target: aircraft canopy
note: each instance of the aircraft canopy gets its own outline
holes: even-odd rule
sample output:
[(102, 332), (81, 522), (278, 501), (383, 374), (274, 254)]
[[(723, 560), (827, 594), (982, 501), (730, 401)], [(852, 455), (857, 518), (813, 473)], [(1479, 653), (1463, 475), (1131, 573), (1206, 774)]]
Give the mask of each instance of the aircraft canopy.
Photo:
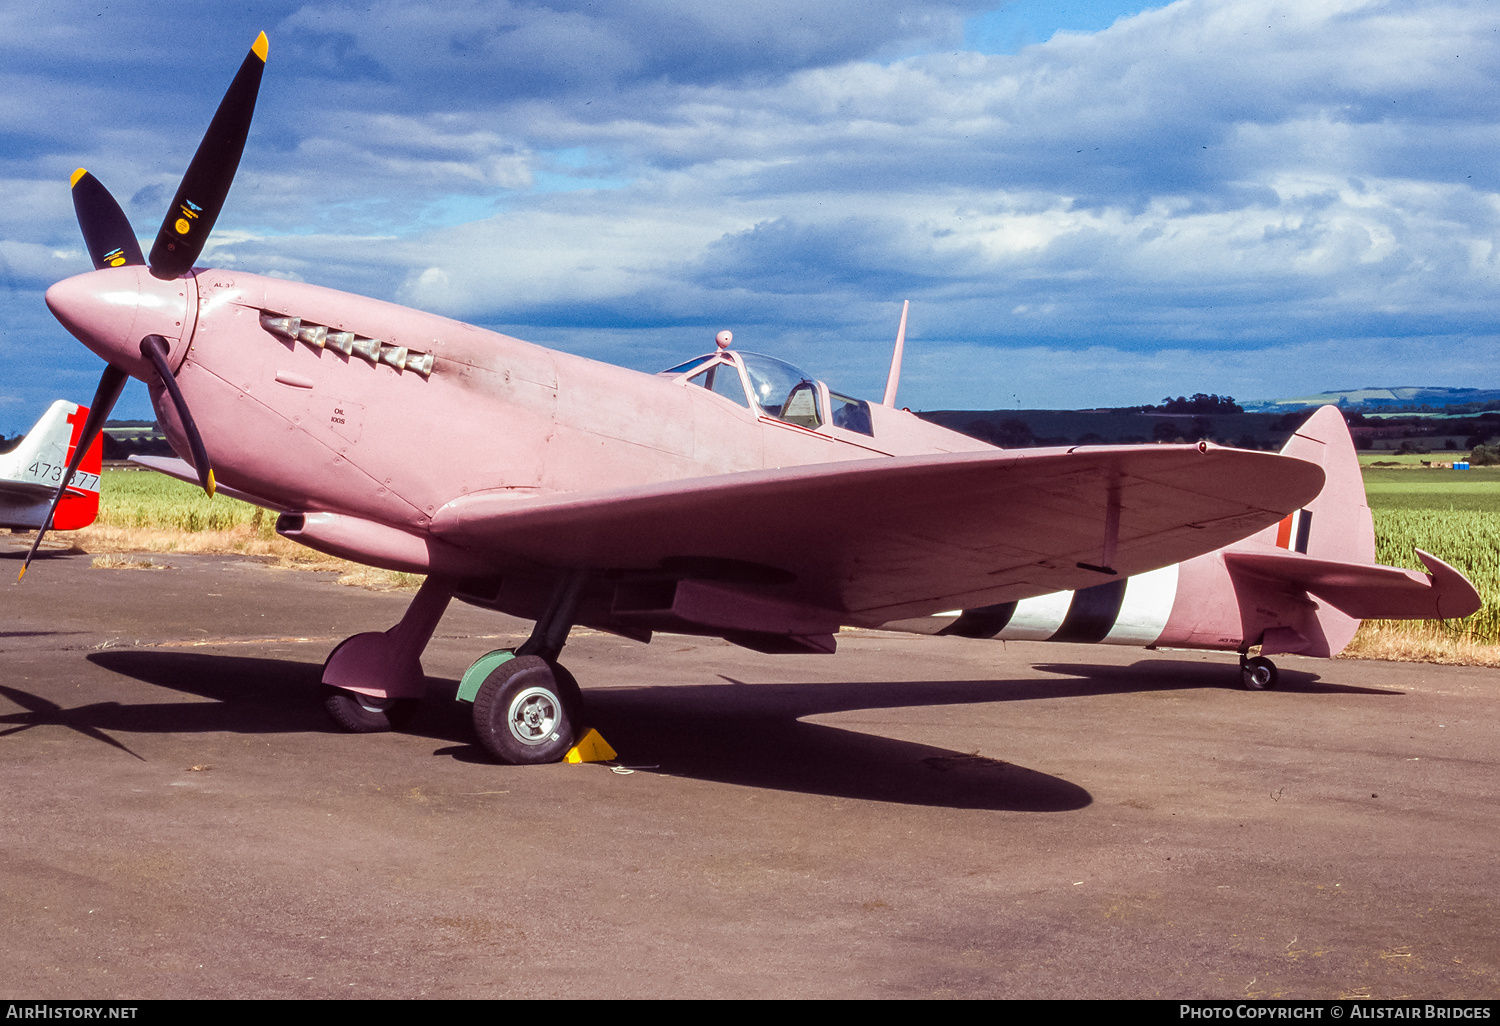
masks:
[[(830, 419), (835, 426), (869, 435), (873, 434), (868, 404), (864, 401), (834, 393), (803, 370), (776, 358), (757, 353), (726, 350), (698, 357), (662, 372), (663, 376), (686, 376), (689, 383), (704, 387), (744, 406), (750, 406), (760, 414), (815, 430)], [(820, 393), (827, 395), (826, 414)], [(746, 400), (746, 386), (751, 400)]]

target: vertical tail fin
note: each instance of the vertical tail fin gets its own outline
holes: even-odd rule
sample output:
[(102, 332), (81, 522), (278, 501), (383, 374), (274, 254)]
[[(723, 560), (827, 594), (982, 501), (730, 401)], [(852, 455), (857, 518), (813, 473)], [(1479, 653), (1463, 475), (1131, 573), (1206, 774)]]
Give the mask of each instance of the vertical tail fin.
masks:
[[(1351, 434), (1338, 407), (1324, 405), (1312, 414), (1285, 444), (1281, 453), (1320, 465), (1326, 474), (1323, 490), (1303, 508), (1230, 550), (1253, 550), (1269, 545), (1320, 560), (1359, 565), (1374, 565), (1375, 549), (1373, 518), (1366, 499), (1363, 480)], [(1267, 624), (1259, 640), (1264, 654), (1297, 653), (1326, 658), (1342, 650), (1356, 634), (1360, 620), (1308, 595), (1291, 605), (1259, 594), (1268, 585), (1278, 592), (1290, 588), (1294, 594), (1302, 589), (1285, 581), (1270, 585), (1246, 575), (1246, 567), (1231, 563), (1230, 567), (1249, 641), (1259, 631), (1250, 624), (1262, 622), (1263, 609), (1281, 609), (1280, 625)]]
[[(64, 400), (56, 400), (14, 450), (0, 457), (0, 522), (19, 528), (40, 528), (56, 488), (79, 440), (89, 408)], [(52, 526), (58, 530), (73, 530), (88, 526), (96, 519), (99, 506), (99, 481), (102, 468), (102, 436), (91, 445), (58, 508)]]
[(1325, 473), (1325, 487), (1307, 506), (1288, 515), (1283, 521), (1256, 536), (1257, 540), (1268, 541), (1281, 548), (1323, 559), (1359, 563), (1375, 562), (1374, 530), (1354, 443), (1340, 410), (1326, 405), (1315, 412), (1286, 443), (1281, 453), (1320, 465)]

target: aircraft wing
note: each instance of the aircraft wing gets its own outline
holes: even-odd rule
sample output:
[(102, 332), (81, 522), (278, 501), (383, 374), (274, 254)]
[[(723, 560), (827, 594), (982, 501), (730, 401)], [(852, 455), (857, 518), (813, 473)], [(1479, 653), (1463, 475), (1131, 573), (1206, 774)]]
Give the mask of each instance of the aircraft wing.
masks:
[(1443, 619), (1467, 617), (1479, 609), (1483, 601), (1471, 582), (1459, 571), (1419, 548), (1416, 553), (1428, 570), (1428, 574), (1383, 565), (1316, 559), (1296, 552), (1278, 551), (1256, 552), (1236, 551), (1225, 553), (1225, 563), (1233, 570), (1300, 588), (1356, 619)]
[(1320, 467), (1290, 457), (1209, 446), (1162, 445), (964, 452), (863, 460), (663, 482), (626, 490), (520, 499), (494, 492), (466, 495), (435, 511), (430, 531), (496, 567), (582, 567), (625, 570), (716, 564), (769, 568), (781, 584), (758, 583), (757, 592), (846, 614), (844, 623), (876, 623), (953, 608), (970, 608), (1090, 585), (1143, 572), (1218, 548), (1271, 524), (1317, 495), (1324, 481)]

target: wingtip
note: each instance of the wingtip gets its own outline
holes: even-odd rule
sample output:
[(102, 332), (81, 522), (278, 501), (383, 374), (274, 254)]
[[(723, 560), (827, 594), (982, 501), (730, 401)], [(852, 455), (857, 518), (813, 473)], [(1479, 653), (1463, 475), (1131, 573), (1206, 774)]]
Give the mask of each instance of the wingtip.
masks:
[(259, 34), (252, 47), (252, 52), (264, 62), (267, 60), (268, 48), (268, 38), (262, 30)]
[(70, 188), (75, 187), (81, 179), (89, 173), (85, 168), (79, 166), (72, 174), (70, 178)]

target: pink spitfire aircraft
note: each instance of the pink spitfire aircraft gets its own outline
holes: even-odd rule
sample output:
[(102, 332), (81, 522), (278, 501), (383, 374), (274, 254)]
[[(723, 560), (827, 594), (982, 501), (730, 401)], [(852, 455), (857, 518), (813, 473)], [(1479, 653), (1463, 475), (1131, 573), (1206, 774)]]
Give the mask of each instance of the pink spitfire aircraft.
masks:
[(761, 652), (832, 652), (840, 626), (876, 626), (957, 608), (976, 609), (1143, 575), (1213, 551), (1277, 523), (1318, 496), (1323, 469), (1298, 457), (1197, 444), (1004, 451), (927, 423), (894, 407), (900, 349), (881, 405), (844, 395), (775, 358), (732, 350), (727, 331), (715, 351), (653, 376), (568, 355), (430, 314), (306, 284), (193, 266), (221, 209), (244, 147), (268, 47), (262, 33), (230, 86), (187, 170), (146, 261), (120, 206), (90, 173), (74, 173), (71, 194), (95, 271), (59, 282), (46, 293), (50, 310), (71, 333), (107, 362), (90, 413), (57, 493), (61, 498), (129, 376), (146, 381), (167, 440), (190, 460), (151, 464), (280, 512), (277, 531), (317, 550), (427, 578), (398, 625), (344, 640), (323, 668), (326, 710), (349, 731), (388, 730), (425, 692), (420, 656), (452, 597), (536, 621), (520, 649), (482, 655), (464, 676), (457, 698), (470, 703), (480, 743), (495, 757), (515, 764), (558, 761), (574, 743), (583, 709), (580, 688), (557, 659), (575, 623), (646, 642), (655, 630), (716, 636)]
[[(84, 452), (78, 447), (90, 409), (64, 400), (56, 400), (12, 451), (0, 455), (0, 527), (25, 530), (40, 530), (48, 525), (57, 530), (73, 530), (88, 526), (97, 518), (103, 441), (97, 434)], [(78, 471), (70, 476), (64, 493), (58, 491), (66, 470), (72, 463), (75, 452), (80, 452)], [(54, 498), (60, 498), (54, 513)]]
[[(885, 627), (917, 633), (1009, 640), (1060, 641), (1239, 652), (1244, 687), (1255, 690), (1276, 687), (1279, 672), (1268, 656), (1281, 653), (1327, 658), (1344, 650), (1364, 619), (1451, 619), (1469, 616), (1481, 607), (1481, 596), (1461, 573), (1420, 548), (1416, 552), (1429, 574), (1376, 564), (1373, 523), (1352, 438), (1341, 413), (1330, 405), (1315, 412), (1290, 439), (1281, 453), (1320, 465), (1327, 476), (1321, 494), (1273, 526), (1212, 553), (1128, 579), (1116, 579), (1074, 592), (1062, 592), (990, 606), (902, 620)], [(1258, 645), (1261, 655), (1247, 659), (1248, 648)]]

